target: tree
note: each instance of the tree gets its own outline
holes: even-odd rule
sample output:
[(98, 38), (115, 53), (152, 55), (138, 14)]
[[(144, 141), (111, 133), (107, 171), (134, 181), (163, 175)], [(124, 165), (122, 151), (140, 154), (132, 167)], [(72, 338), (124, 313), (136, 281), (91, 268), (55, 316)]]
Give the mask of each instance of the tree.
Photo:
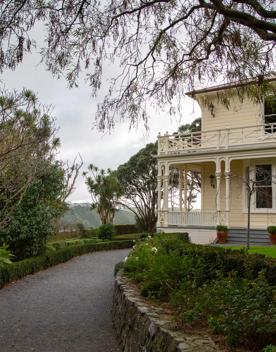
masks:
[(51, 160), (55, 150), (59, 144), (59, 140), (55, 136), (55, 130), (49, 109), (41, 105), (37, 100), (36, 96), (30, 90), (24, 90), (20, 93), (16, 92), (9, 92), (2, 90), (0, 93), (0, 231), (6, 226), (9, 216), (20, 203), (27, 189), (41, 172), (41, 161), (46, 159)]
[(196, 132), (200, 132), (201, 130), (201, 118), (195, 118), (197, 119), (193, 120), (191, 124), (188, 123), (188, 124), (181, 125), (178, 129), (178, 133), (184, 134), (190, 134)]
[(21, 93), (2, 91), (0, 95), (0, 245), (6, 243), (18, 259), (40, 254), (45, 250), (46, 241), (54, 232), (54, 222), (66, 208), (65, 200), (72, 191), (82, 163), (75, 160), (71, 166), (55, 160), (55, 153), (60, 141), (55, 136), (55, 127), (49, 108), (43, 107), (32, 92), (24, 89)]
[(47, 240), (54, 234), (54, 220), (58, 217), (65, 211), (66, 207), (65, 203), (59, 200), (59, 196), (63, 193), (65, 185), (65, 173), (60, 163), (56, 162), (51, 162), (47, 161), (42, 161), (43, 165), (41, 172), (28, 187), (21, 201), (10, 215), (8, 219), (8, 224), (0, 235), (0, 239), (2, 243), (6, 243), (17, 259), (23, 259), (29, 257), (38, 255), (44, 252)]
[(97, 114), (99, 129), (112, 128), (115, 122), (114, 112), (134, 123), (140, 120), (147, 121), (149, 103), (154, 97), (156, 106), (172, 105), (175, 97), (182, 99), (184, 90), (193, 89), (195, 85), (218, 80), (245, 82), (258, 76), (254, 92), (250, 89), (250, 93), (258, 97), (266, 85), (264, 78), (266, 74), (275, 69), (276, 13), (273, 0), (236, 0), (230, 1), (214, 0), (109, 0), (101, 2), (96, 0), (72, 0), (68, 1), (38, 0), (18, 1), (2, 0), (0, 7), (0, 67), (14, 69), (17, 64), (22, 61), (24, 54), (34, 46), (31, 35), (31, 29), (39, 22), (45, 24), (46, 38), (41, 53), (48, 68), (56, 77), (65, 74), (71, 87), (76, 84), (80, 71), (87, 70), (90, 84), (95, 93), (101, 86), (102, 74), (107, 60), (113, 60), (121, 64), (121, 71), (118, 76), (112, 83), (108, 94), (99, 106)]
[(118, 208), (118, 201), (121, 194), (121, 187), (119, 182), (115, 174), (109, 169), (106, 171), (97, 167), (92, 164), (89, 164), (88, 171), (83, 174), (86, 178), (86, 182), (87, 186), (92, 198), (91, 208), (96, 209), (100, 217), (102, 224), (112, 224), (114, 219), (115, 213)]
[(127, 163), (119, 166), (117, 170), (117, 176), (122, 188), (123, 195), (121, 199), (121, 204), (135, 214), (138, 225), (145, 231), (154, 232), (156, 227), (157, 215), (157, 194), (156, 190), (157, 186), (157, 161), (156, 157), (157, 153), (157, 143), (150, 143), (129, 159)]

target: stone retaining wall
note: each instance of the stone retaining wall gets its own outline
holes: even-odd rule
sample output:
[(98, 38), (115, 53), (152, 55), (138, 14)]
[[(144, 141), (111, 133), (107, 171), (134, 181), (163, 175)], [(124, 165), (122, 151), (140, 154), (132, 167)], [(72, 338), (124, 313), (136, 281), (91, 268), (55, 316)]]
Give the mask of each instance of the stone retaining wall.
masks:
[(205, 352), (224, 351), (215, 344), (212, 339), (208, 336), (186, 334), (181, 331), (176, 331), (173, 327), (173, 323), (170, 315), (166, 314), (162, 308), (152, 306), (143, 299), (139, 294), (135, 286), (130, 283), (126, 278), (122, 276), (122, 272), (119, 272), (115, 279), (115, 287), (113, 299), (112, 316), (115, 331), (119, 342), (123, 352)]

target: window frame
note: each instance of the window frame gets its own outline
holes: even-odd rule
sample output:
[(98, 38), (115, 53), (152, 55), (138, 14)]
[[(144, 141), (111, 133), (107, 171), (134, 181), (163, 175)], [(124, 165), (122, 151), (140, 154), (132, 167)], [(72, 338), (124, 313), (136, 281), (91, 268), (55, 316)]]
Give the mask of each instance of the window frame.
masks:
[[(246, 176), (246, 169), (248, 166), (249, 170), (249, 175), (253, 176), (253, 179), (256, 180), (256, 167), (259, 165), (271, 165), (271, 174), (272, 182), (271, 180), (272, 196), (272, 207), (270, 208), (257, 208), (256, 205), (256, 191), (252, 194), (251, 201), (251, 213), (258, 213), (263, 214), (276, 213), (276, 166), (274, 162), (264, 161), (260, 160), (260, 161), (255, 160), (254, 163), (250, 163), (250, 165), (244, 165), (244, 179)], [(247, 196), (246, 185), (245, 183), (243, 188), (244, 194), (244, 213), (247, 213)], [(275, 180), (274, 182), (272, 181)]]
[[(264, 125), (269, 124), (270, 124), (269, 122), (266, 122), (266, 117), (275, 117), (275, 122), (270, 122), (272, 123), (271, 124), (275, 124), (275, 127), (276, 127), (276, 112), (275, 110), (275, 114), (265, 114), (265, 112), (266, 100), (271, 99), (275, 99), (275, 104), (276, 102), (276, 95), (269, 95), (263, 98), (262, 110), (263, 116), (263, 121)], [(265, 133), (268, 134), (274, 133), (276, 132), (276, 128), (275, 128), (272, 128), (274, 129), (270, 131), (265, 128)], [(275, 129), (275, 131), (273, 130)], [(275, 108), (276, 110), (276, 107)]]

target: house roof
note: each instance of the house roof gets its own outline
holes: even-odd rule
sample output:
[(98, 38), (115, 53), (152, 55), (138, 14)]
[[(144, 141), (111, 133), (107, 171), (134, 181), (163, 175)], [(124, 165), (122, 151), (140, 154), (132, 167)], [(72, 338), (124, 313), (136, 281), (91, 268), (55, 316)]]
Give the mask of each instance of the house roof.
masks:
[[(246, 80), (248, 81), (237, 82), (227, 83), (213, 86), (200, 89), (193, 90), (186, 93), (185, 94), (192, 97), (198, 94), (210, 92), (217, 91), (239, 87), (245, 86), (254, 83), (258, 83), (259, 79), (257, 77), (256, 79)], [(269, 77), (264, 78), (264, 81), (268, 82), (275, 81), (276, 81), (276, 75), (274, 74)]]

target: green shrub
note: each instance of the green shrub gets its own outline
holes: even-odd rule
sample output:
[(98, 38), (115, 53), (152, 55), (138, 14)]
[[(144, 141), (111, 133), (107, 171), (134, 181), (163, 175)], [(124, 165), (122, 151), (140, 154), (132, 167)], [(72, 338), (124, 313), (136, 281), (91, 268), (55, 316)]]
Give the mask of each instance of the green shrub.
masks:
[(269, 345), (265, 347), (263, 351), (264, 352), (276, 352), (276, 346), (274, 345)]
[(98, 229), (98, 236), (100, 239), (107, 240), (111, 240), (113, 237), (115, 233), (114, 226), (111, 224), (102, 224)]
[(81, 244), (73, 246), (58, 248), (54, 250), (49, 251), (41, 256), (25, 259), (21, 261), (15, 262), (10, 265), (0, 265), (0, 289), (6, 284), (10, 282), (21, 278), (27, 275), (32, 274), (39, 271), (63, 262), (65, 262), (74, 257), (87, 253), (104, 250), (119, 249), (128, 248), (132, 247), (133, 243), (132, 241), (109, 241), (111, 242), (93, 243), (89, 243)]
[(86, 230), (86, 237), (89, 238), (98, 238), (98, 229), (96, 228), (90, 228)]
[(268, 233), (273, 234), (275, 234), (276, 232), (276, 226), (268, 226), (267, 229)]
[(226, 232), (227, 234), (228, 230), (228, 227), (224, 225), (217, 225), (216, 230), (219, 232)]
[(138, 233), (138, 229), (137, 229), (135, 224), (128, 224), (124, 225), (114, 225), (115, 233), (115, 235), (120, 235), (131, 234)]
[(76, 224), (77, 230), (77, 231), (80, 237), (86, 237), (86, 230), (84, 225), (82, 224), (84, 223), (78, 223)]
[(187, 234), (182, 238), (177, 234), (165, 234), (146, 239), (138, 243), (130, 254), (124, 266), (125, 274), (139, 284), (142, 295), (170, 303), (175, 306), (179, 320), (183, 323), (207, 325), (216, 333), (220, 333), (224, 335), (227, 343), (233, 346), (243, 343), (248, 344), (253, 343), (260, 348), (272, 342), (276, 332), (275, 318), (276, 314), (276, 261), (261, 255), (250, 255), (243, 251), (234, 250), (209, 246), (202, 246), (189, 243)]
[(7, 264), (11, 264), (12, 262), (11, 260), (13, 256), (10, 251), (9, 251), (7, 246), (3, 245), (5, 246), (0, 247), (0, 265)]

